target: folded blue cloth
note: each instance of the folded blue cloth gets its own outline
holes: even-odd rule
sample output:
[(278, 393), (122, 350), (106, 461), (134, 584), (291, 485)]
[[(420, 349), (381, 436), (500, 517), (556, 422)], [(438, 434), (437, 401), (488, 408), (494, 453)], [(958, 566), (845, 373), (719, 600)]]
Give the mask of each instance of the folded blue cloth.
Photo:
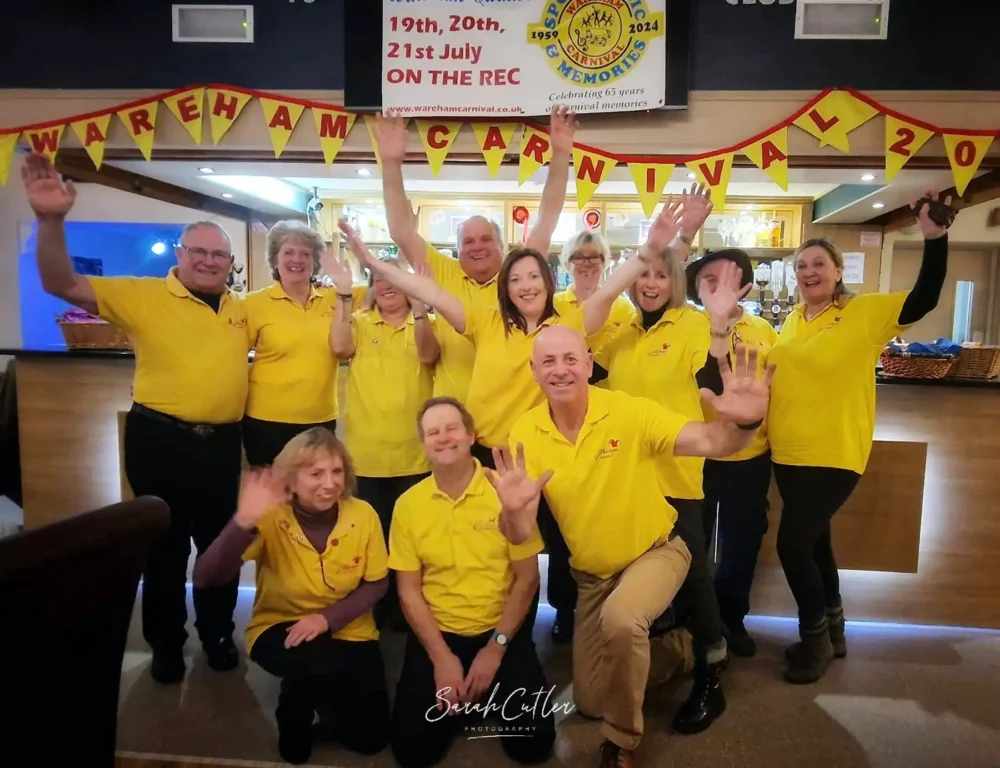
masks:
[(913, 342), (905, 346), (890, 342), (887, 347), (891, 355), (906, 355), (914, 357), (930, 357), (934, 358), (955, 357), (961, 352), (961, 345), (953, 341), (941, 338), (933, 342)]

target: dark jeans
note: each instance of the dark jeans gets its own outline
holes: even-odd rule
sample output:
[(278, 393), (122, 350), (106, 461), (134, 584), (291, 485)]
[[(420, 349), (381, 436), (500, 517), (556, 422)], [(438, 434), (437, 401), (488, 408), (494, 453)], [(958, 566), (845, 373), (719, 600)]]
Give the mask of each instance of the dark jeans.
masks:
[(252, 466), (269, 466), (284, 447), (293, 437), (309, 429), (319, 426), (325, 427), (335, 434), (336, 420), (314, 424), (299, 424), (265, 421), (246, 416), (242, 420), (243, 443), (248, 463)]
[(767, 497), (771, 475), (770, 453), (766, 452), (760, 456), (740, 461), (706, 461), (704, 468), (704, 526), (706, 546), (710, 549), (714, 528), (717, 542), (717, 554), (714, 585), (723, 622), (732, 627), (740, 625), (749, 611), (750, 595), (761, 544), (768, 527), (767, 513), (768, 505)]
[[(572, 576), (569, 564), (570, 552), (547, 503), (543, 495), (540, 501), (538, 512), (538, 527), (548, 555), (547, 586), (548, 603), (558, 612), (572, 617), (577, 603), (577, 585)], [(485, 467), (495, 469), (491, 450), (482, 444), (476, 443), (472, 449), (473, 456)], [(537, 617), (534, 608), (525, 619), (533, 627)]]
[[(493, 682), (479, 702), (483, 710), (490, 700), (495, 707), (504, 707), (503, 714), (494, 710), (489, 715), (505, 735), (499, 738), (503, 750), (511, 760), (526, 765), (544, 762), (550, 754), (555, 740), (554, 703), (547, 695), (550, 690), (526, 624), (522, 624), (505, 652)], [(404, 768), (422, 768), (436, 764), (444, 757), (454, 737), (466, 728), (472, 737), (485, 725), (482, 710), (445, 716), (434, 708), (438, 703), (433, 664), (419, 640), (412, 633), (408, 636), (402, 671), (396, 693), (392, 719), (392, 749), (397, 762)], [(463, 670), (467, 674), (477, 654), (489, 641), (491, 632), (470, 637), (444, 633), (444, 641), (462, 663)]]
[[(200, 436), (183, 426), (132, 410), (126, 416), (124, 453), (125, 473), (135, 496), (151, 495), (162, 499), (170, 506), (171, 518), (169, 531), (151, 546), (143, 576), (142, 613), (144, 639), (155, 652), (179, 653), (187, 638), (186, 577), (192, 537), (199, 555), (205, 551), (234, 514), (237, 506), (241, 467), (241, 435), (239, 423), (216, 426), (209, 435)], [(232, 617), (237, 597), (238, 578), (223, 586), (192, 589), (198, 636), (205, 643), (233, 635)]]
[(336, 639), (326, 633), (292, 648), (284, 648), (286, 632), (294, 621), (271, 626), (256, 639), (251, 650), (251, 659), (271, 674), (283, 678), (275, 717), (280, 725), (312, 725), (314, 713), (318, 712), (322, 721), (331, 721), (337, 738), (347, 749), (367, 755), (381, 751), (389, 742), (390, 710), (383, 661), (378, 641), (351, 641)]
[[(415, 475), (392, 477), (357, 477), (356, 496), (370, 504), (376, 512), (381, 522), (385, 541), (388, 547), (390, 526), (395, 503), (403, 493), (428, 476), (429, 472)], [(395, 572), (390, 570), (389, 575), (389, 585), (386, 593), (376, 606), (375, 613), (380, 625), (384, 617), (397, 610), (399, 603)]]
[(783, 509), (777, 537), (777, 552), (788, 583), (798, 607), (800, 625), (807, 628), (814, 627), (825, 619), (827, 607), (835, 608), (841, 605), (838, 571), (832, 548), (830, 524), (833, 516), (848, 499), (862, 476), (845, 469), (774, 464), (774, 474), (783, 502)]
[(667, 498), (668, 502), (674, 507), (678, 515), (675, 529), (687, 546), (691, 555), (689, 571), (675, 599), (676, 613), (679, 620), (688, 625), (692, 634), (695, 653), (701, 658), (707, 649), (720, 645), (723, 639), (721, 620), (711, 571), (709, 566), (704, 539), (704, 528), (701, 500)]

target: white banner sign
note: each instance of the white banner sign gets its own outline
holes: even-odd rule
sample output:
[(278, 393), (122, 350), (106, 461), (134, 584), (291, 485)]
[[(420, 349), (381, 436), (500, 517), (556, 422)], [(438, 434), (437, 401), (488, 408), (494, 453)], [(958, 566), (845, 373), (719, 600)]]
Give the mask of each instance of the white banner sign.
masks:
[(636, 111), (658, 108), (664, 105), (666, 83), (665, 0), (383, 0), (383, 60), (382, 83), (383, 109), (396, 108), (406, 116), (532, 116), (548, 114), (554, 105), (567, 104), (579, 113)]

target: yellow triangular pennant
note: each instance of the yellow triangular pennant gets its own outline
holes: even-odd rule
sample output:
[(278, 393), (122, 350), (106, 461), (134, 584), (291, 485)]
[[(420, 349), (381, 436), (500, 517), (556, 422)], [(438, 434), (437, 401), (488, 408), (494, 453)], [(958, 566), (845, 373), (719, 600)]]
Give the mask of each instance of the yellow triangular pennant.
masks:
[(20, 133), (16, 131), (12, 133), (0, 134), (0, 187), (4, 186), (7, 182), (13, 159), (15, 149)]
[(337, 110), (321, 109), (313, 107), (312, 110), (325, 162), (330, 165), (335, 159), (352, 128), (356, 117), (353, 113)]
[(507, 123), (493, 124), (474, 122), (472, 127), (487, 166), (490, 172), (491, 177), (496, 177), (510, 147), (513, 139), (516, 123)]
[(878, 114), (878, 110), (865, 102), (858, 99), (848, 92), (838, 90), (827, 94), (815, 105), (794, 121), (795, 125), (819, 139), (821, 147), (828, 145), (846, 153), (850, 152), (848, 134), (873, 117)]
[(974, 176), (993, 141), (994, 136), (986, 135), (946, 134), (943, 137), (948, 157), (953, 173), (957, 194), (962, 196)]
[(754, 164), (769, 175), (783, 190), (788, 191), (788, 166), (787, 127), (782, 127), (777, 131), (754, 143), (744, 148), (743, 152)]
[(110, 120), (112, 115), (108, 114), (71, 123), (72, 129), (94, 164), (96, 169), (100, 169), (103, 160), (107, 139)]
[(196, 143), (200, 145), (202, 141), (202, 132), (204, 93), (204, 88), (197, 88), (165, 98), (163, 102), (188, 132)]
[(574, 146), (573, 153), (574, 174), (576, 182), (577, 201), (578, 209), (582, 209), (589, 201), (600, 184), (604, 182), (617, 164), (617, 160), (604, 155), (584, 150)]
[(450, 149), (458, 135), (462, 125), (462, 122), (441, 122), (430, 120), (417, 120), (417, 129), (433, 175), (437, 176)]
[(674, 169), (674, 164), (629, 163), (628, 166), (635, 184), (638, 196), (642, 205), (643, 211), (647, 218), (652, 218), (653, 213), (662, 196), (663, 191)]
[(917, 153), (928, 140), (934, 136), (934, 132), (887, 114), (885, 120), (886, 181), (891, 181), (913, 155)]
[(538, 170), (550, 161), (552, 154), (552, 146), (548, 134), (538, 130), (529, 125), (525, 125), (522, 136), (519, 158), (518, 184), (522, 185), (536, 174)]
[(152, 101), (117, 113), (128, 132), (133, 138), (144, 158), (150, 161), (155, 135), (155, 130), (158, 101)]
[(364, 119), (367, 130), (369, 134), (370, 140), (377, 165), (381, 172), (382, 164), (376, 137), (376, 121), (374, 116), (370, 115), (364, 115)]
[(710, 189), (710, 195), (714, 208), (719, 211), (723, 209), (726, 197), (726, 192), (731, 175), (734, 153), (726, 153), (699, 160), (691, 161), (686, 164), (689, 169), (694, 172), (698, 181)]
[(208, 108), (212, 141), (216, 146), (233, 124), (251, 98), (250, 94), (222, 89), (208, 89)]
[(285, 148), (304, 109), (304, 105), (261, 97), (260, 101), (265, 117), (268, 132), (275, 154), (278, 159)]
[(32, 150), (48, 157), (50, 161), (54, 160), (60, 144), (62, 134), (64, 130), (64, 125), (52, 126), (43, 129), (29, 130), (25, 131), (24, 134)]

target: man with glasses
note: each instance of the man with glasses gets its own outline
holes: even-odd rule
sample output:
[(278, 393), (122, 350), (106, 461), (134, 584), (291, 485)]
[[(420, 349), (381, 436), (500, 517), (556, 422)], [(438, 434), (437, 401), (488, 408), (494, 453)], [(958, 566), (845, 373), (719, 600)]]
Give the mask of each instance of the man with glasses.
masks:
[[(184, 228), (176, 249), (177, 264), (165, 278), (85, 277), (76, 273), (66, 249), (64, 222), (77, 196), (72, 182), (63, 183), (48, 158), (36, 153), (27, 158), (21, 171), (29, 203), (37, 217), (37, 263), (43, 290), (116, 325), (127, 333), (135, 350), (134, 402), (125, 422), (125, 472), (135, 496), (154, 495), (166, 500), (172, 512), (169, 532), (151, 547), (143, 578), (142, 616), (144, 636), (153, 653), (151, 677), (163, 684), (181, 682), (185, 673), (186, 575), (192, 537), (199, 552), (204, 552), (226, 524), (237, 504), (241, 463), (241, 423), (247, 394), (249, 345), (243, 303), (228, 293), (227, 282), (233, 261), (231, 239), (220, 225), (205, 220)], [(197, 630), (211, 668), (221, 672), (238, 666), (238, 653), (231, 637), (238, 579), (224, 586), (193, 589)]]

